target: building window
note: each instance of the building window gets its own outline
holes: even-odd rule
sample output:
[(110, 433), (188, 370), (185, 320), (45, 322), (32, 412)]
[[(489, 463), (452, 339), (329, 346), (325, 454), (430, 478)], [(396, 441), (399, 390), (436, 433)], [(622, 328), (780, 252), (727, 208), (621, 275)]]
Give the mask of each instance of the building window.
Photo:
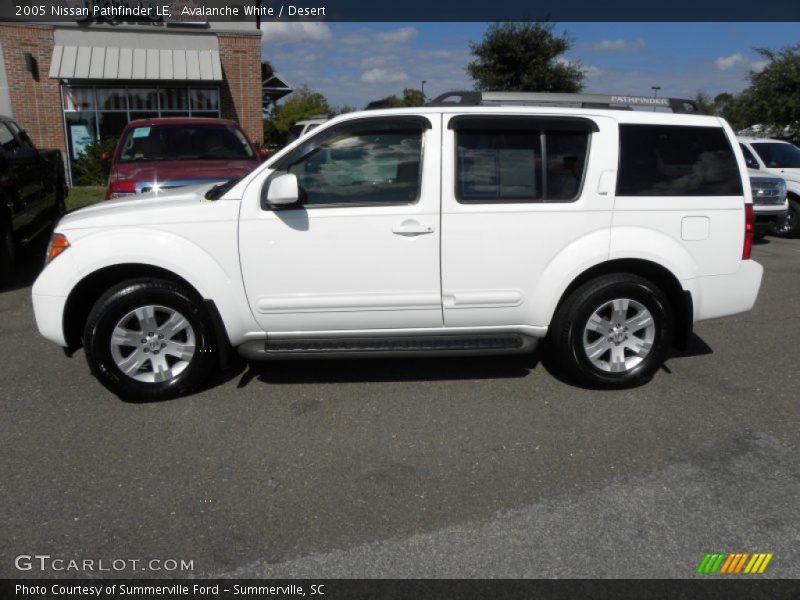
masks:
[(182, 86), (158, 87), (140, 87), (62, 86), (63, 107), (70, 161), (78, 159), (89, 144), (100, 139), (118, 139), (128, 122), (139, 119), (166, 117), (220, 117), (219, 88)]

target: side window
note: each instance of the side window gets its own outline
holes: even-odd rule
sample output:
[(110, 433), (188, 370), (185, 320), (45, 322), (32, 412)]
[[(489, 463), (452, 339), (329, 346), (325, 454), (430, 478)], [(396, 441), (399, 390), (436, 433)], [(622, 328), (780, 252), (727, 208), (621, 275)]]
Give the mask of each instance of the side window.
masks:
[(498, 201), (520, 199), (535, 201), (542, 199), (542, 182), (541, 171), (542, 157), (540, 132), (508, 132), (458, 131), (457, 136), (457, 195), (459, 200), (470, 201)]
[(18, 140), (20, 147), (24, 149), (32, 149), (33, 145), (26, 133), (19, 128), (14, 122), (10, 121), (7, 124), (9, 128), (15, 135)]
[(757, 160), (750, 150), (744, 144), (740, 144), (740, 147), (743, 153), (745, 160), (746, 166), (750, 169), (758, 170), (760, 168), (759, 164)]
[(323, 131), (298, 148), (276, 167), (297, 176), (301, 203), (306, 206), (385, 204), (409, 204), (417, 201), (420, 191), (420, 172), (422, 152), (423, 122), (409, 119), (367, 119), (362, 122), (355, 121)]
[(741, 179), (733, 150), (722, 128), (709, 127), (622, 124), (620, 128), (620, 162), (617, 185), (617, 196), (734, 196), (743, 194)]
[(470, 118), (456, 117), (462, 120), (454, 125), (456, 132), (456, 197), (461, 202), (564, 202), (576, 200), (580, 194), (587, 160), (590, 128), (587, 123), (563, 123), (555, 120), (495, 117)]
[(0, 145), (6, 153), (12, 153), (19, 147), (19, 143), (8, 128), (6, 124), (0, 121)]

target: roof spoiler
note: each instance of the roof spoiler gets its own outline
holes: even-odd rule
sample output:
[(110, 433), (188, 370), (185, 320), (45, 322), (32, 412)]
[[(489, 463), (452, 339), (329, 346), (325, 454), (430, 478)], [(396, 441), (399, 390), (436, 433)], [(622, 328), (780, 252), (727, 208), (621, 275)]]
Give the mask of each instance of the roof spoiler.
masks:
[(701, 114), (698, 104), (693, 100), (674, 98), (619, 95), (523, 92), (459, 91), (443, 93), (427, 103), (428, 106), (540, 106), (631, 110), (634, 107), (668, 108), (674, 113)]

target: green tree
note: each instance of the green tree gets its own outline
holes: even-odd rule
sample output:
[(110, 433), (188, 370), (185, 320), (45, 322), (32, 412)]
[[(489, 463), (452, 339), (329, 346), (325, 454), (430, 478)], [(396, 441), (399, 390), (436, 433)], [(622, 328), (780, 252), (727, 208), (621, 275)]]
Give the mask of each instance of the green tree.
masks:
[(105, 138), (91, 143), (86, 146), (83, 153), (74, 161), (73, 165), (74, 183), (79, 186), (90, 185), (106, 185), (108, 177), (109, 163), (102, 160), (102, 154), (106, 152), (113, 153), (117, 143), (117, 138)]
[(294, 91), (289, 98), (279, 105), (273, 107), (268, 117), (264, 119), (264, 132), (265, 140), (270, 144), (284, 144), (293, 125), (299, 121), (322, 114), (329, 115), (332, 111), (331, 107), (323, 95), (304, 86)]
[(384, 107), (415, 107), (422, 106), (424, 103), (423, 96), (421, 90), (410, 88), (405, 88), (402, 93), (401, 97), (394, 95), (389, 96), (377, 101), (375, 101)]
[(776, 134), (800, 135), (800, 44), (783, 48), (777, 51), (764, 48), (755, 49), (767, 63), (762, 71), (751, 71), (749, 75), (750, 87), (743, 92), (738, 99), (746, 119), (751, 124), (761, 124)]
[(470, 42), (471, 53), (476, 58), (465, 67), (477, 90), (556, 92), (580, 92), (583, 88), (584, 71), (579, 62), (568, 62), (562, 57), (573, 45), (572, 39), (565, 33), (559, 36), (554, 33), (554, 23), (528, 22), (518, 23), (505, 22), (491, 24), (480, 43)]
[(699, 91), (695, 97), (695, 101), (702, 112), (706, 114), (720, 116), (726, 119), (735, 130), (743, 129), (752, 124), (745, 106), (745, 100), (749, 92), (746, 91), (741, 94), (737, 95), (725, 92), (716, 95), (713, 99), (704, 91)]

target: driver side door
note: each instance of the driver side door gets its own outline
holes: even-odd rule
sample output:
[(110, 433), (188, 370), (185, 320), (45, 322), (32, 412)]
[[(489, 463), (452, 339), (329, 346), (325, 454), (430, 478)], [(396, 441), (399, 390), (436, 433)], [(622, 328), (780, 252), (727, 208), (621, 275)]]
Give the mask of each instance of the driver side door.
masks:
[[(262, 328), (271, 332), (430, 328), (443, 326), (439, 259), (440, 237), (440, 131), (438, 117), (415, 116), (358, 117), (320, 130), (258, 177), (245, 189), (239, 226), (240, 256), (243, 278), (251, 310)], [(297, 176), (300, 201), (283, 209), (266, 202), (270, 182), (283, 172)]]

